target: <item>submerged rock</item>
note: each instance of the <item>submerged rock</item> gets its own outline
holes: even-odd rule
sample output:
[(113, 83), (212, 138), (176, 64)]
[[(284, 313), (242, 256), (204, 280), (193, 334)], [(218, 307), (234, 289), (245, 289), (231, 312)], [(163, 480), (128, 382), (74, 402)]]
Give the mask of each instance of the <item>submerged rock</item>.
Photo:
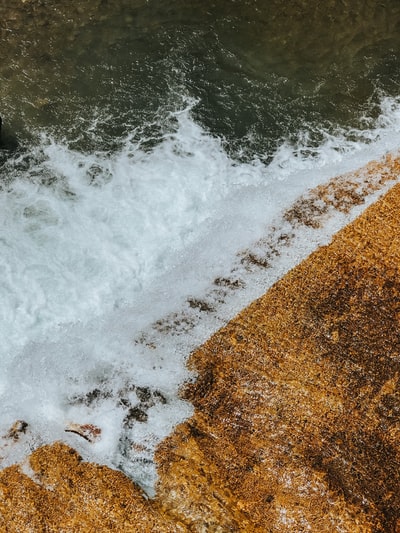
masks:
[[(3, 121), (0, 115), (0, 150), (4, 152), (11, 152), (15, 151), (18, 147), (18, 141), (15, 135), (8, 130), (3, 126)], [(1, 151), (0, 156), (1, 158)]]

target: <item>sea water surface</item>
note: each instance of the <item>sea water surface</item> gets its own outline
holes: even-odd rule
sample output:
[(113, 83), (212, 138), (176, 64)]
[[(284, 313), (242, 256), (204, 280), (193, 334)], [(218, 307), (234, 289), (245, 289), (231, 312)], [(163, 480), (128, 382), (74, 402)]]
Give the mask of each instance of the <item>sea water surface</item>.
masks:
[[(400, 146), (400, 6), (397, 1), (314, 1), (237, 0), (205, 1), (105, 0), (65, 1), (14, 0), (0, 6), (0, 114), (3, 118), (0, 171), (0, 452), (3, 466), (15, 462), (41, 444), (60, 438), (80, 450), (84, 457), (122, 469), (152, 494), (156, 473), (152, 458), (157, 443), (191, 413), (191, 405), (179, 399), (179, 387), (192, 376), (184, 365), (190, 352), (243, 307), (350, 219), (342, 216), (327, 224), (322, 232), (306, 232), (266, 269), (243, 262), (243, 250), (251, 250), (282, 218), (282, 213), (306, 190)], [(6, 437), (16, 419), (28, 424), (17, 440)]]

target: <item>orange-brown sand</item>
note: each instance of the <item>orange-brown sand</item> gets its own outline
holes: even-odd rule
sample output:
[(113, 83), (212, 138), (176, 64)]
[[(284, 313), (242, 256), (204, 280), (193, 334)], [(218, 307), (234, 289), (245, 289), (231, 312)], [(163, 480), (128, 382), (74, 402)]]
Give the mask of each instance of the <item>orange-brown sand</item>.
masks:
[(198, 372), (197, 382), (187, 385), (182, 394), (195, 405), (195, 414), (173, 432), (158, 449), (159, 481), (156, 499), (148, 500), (122, 473), (81, 461), (75, 451), (59, 443), (36, 450), (30, 457), (31, 478), (16, 465), (0, 472), (0, 532), (138, 531), (255, 532), (371, 533), (400, 531), (400, 200), (399, 184), (334, 237), (331, 244), (316, 251), (191, 355), (190, 366)]

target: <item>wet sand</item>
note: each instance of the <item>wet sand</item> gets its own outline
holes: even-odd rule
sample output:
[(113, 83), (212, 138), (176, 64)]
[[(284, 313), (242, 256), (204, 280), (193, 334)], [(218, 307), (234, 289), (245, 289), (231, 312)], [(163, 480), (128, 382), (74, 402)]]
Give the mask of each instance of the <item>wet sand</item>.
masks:
[[(317, 250), (192, 354), (189, 364), (199, 377), (181, 392), (195, 406), (195, 414), (162, 443), (158, 450), (159, 480), (156, 498), (151, 500), (122, 473), (83, 461), (75, 451), (60, 442), (35, 450), (23, 465), (9, 467), (0, 472), (0, 531), (9, 533), (98, 531), (295, 532), (400, 532), (400, 399), (399, 395), (400, 347), (399, 325), (400, 311), (400, 184), (393, 189), (333, 238), (332, 243)], [(100, 40), (113, 47), (120, 37), (121, 25), (109, 28), (107, 2), (88, 0), (85, 5), (62, 2), (58, 9), (49, 10), (46, 2), (20, 1), (2, 7), (1, 50), (8, 59), (0, 68), (2, 83), (0, 89), (5, 115), (5, 133), (23, 134), (32, 125), (64, 124), (70, 118), (72, 101), (58, 95), (71, 93), (76, 75), (76, 58), (89, 50)], [(282, 2), (271, 2), (273, 16), (266, 12), (265, 24), (276, 33), (261, 28), (255, 40), (252, 27), (240, 35), (241, 42), (254, 41), (256, 46), (233, 51), (247, 65), (246, 73), (257, 79), (263, 71), (295, 74), (308, 91), (306, 79), (315, 68), (317, 77), (330, 70), (333, 61), (351, 77), (365, 69), (364, 56), (371, 54), (369, 69), (373, 74), (379, 51), (397, 47), (399, 8), (388, 10), (374, 2), (341, 2), (340, 21), (330, 15), (337, 12), (337, 2), (322, 3), (301, 1), (282, 6)], [(379, 189), (399, 175), (399, 160), (391, 159), (368, 166), (360, 183), (352, 174), (323, 185), (301, 198), (284, 216), (292, 226), (318, 227), (332, 208), (347, 213), (355, 205), (362, 205), (364, 196)], [(369, 82), (362, 77), (353, 92), (333, 76), (331, 86), (321, 86), (321, 98), (330, 107), (337, 82), (337, 100), (345, 106), (331, 114), (347, 116), (367, 99)], [(126, 21), (126, 32), (146, 26), (141, 18)], [(10, 447), (24, 425), (1, 440)], [(151, 34), (158, 23), (151, 13), (145, 21)], [(80, 85), (77, 108), (87, 95)], [(97, 20), (98, 36), (86, 30)], [(140, 9), (148, 3), (139, 0), (135, 4)], [(311, 30), (305, 34), (302, 17)], [(220, 113), (221, 124), (227, 122), (225, 113)], [(169, 11), (158, 25), (169, 20)], [(216, 127), (205, 112), (205, 121)]]
[[(156, 499), (150, 502), (122, 473), (81, 461), (76, 453), (61, 443), (42, 448), (31, 454), (29, 467), (9, 467), (0, 474), (0, 531), (88, 531), (194, 531), (349, 532), (400, 532), (400, 436), (399, 411), (400, 336), (398, 330), (400, 307), (400, 185), (395, 185), (390, 191), (334, 237), (330, 245), (321, 247), (211, 338), (190, 357), (190, 366), (199, 373), (196, 382), (187, 386), (182, 395), (194, 404), (196, 413), (161, 444), (157, 456), (160, 475)], [(398, 174), (398, 162), (392, 160), (392, 177)]]

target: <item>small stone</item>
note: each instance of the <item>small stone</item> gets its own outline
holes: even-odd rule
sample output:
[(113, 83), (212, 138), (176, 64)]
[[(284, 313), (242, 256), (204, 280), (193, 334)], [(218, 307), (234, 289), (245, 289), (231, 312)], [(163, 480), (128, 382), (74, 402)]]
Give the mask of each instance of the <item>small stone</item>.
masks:
[(28, 423), (22, 420), (17, 420), (11, 427), (5, 436), (7, 438), (12, 439), (16, 441), (20, 438), (21, 434), (21, 433), (25, 433), (28, 426)]

